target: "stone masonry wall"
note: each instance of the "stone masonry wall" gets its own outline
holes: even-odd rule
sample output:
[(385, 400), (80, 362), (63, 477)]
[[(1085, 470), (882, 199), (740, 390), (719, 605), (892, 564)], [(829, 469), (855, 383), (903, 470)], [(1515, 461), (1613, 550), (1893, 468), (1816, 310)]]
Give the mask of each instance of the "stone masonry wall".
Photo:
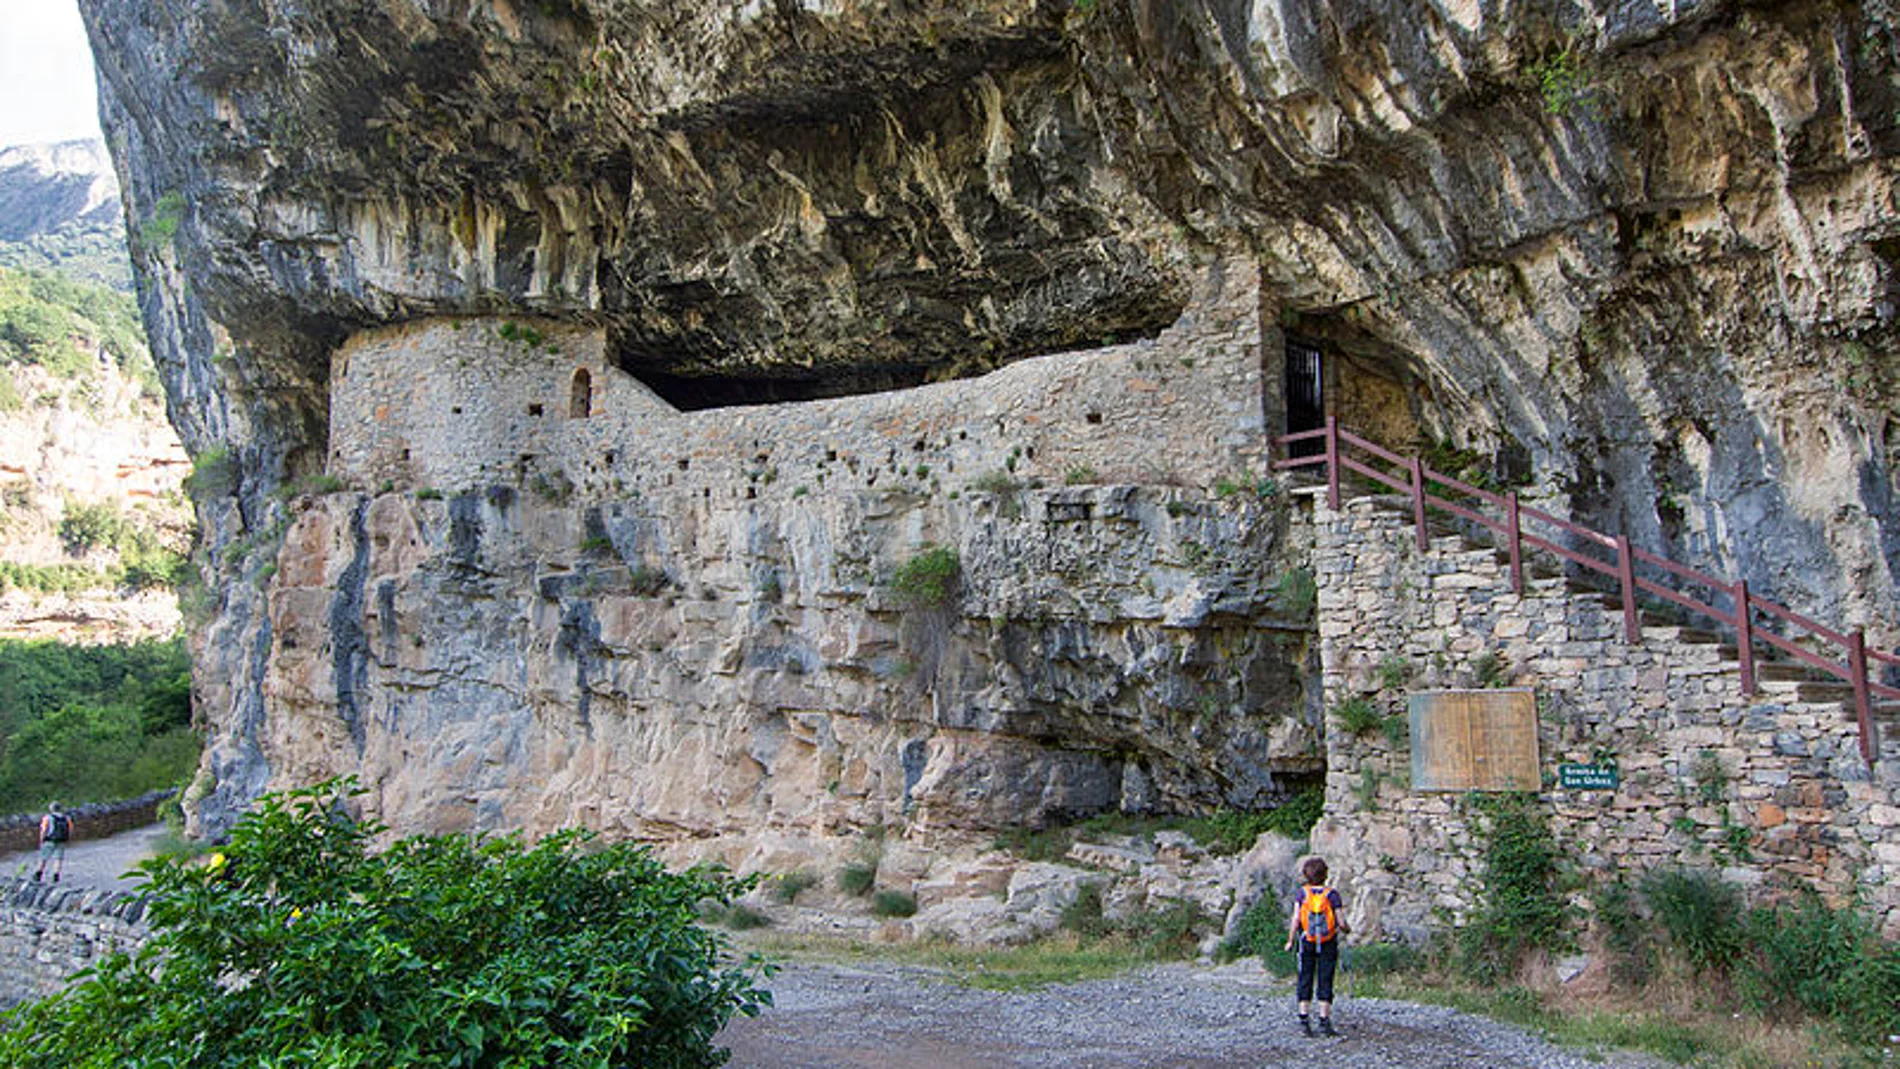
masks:
[(1110, 482), (1202, 485), (1258, 462), (1263, 448), (1261, 299), (1257, 266), (1236, 260), (1215, 265), (1201, 277), (1195, 299), (1176, 322), (1151, 340), (1027, 359), (982, 377), (889, 392), (816, 401), (680, 413), (607, 360), (602, 332), (541, 321), (437, 320), (364, 332), (342, 346), (332, 360), (329, 473), (359, 488), (454, 490), (536, 480), (595, 499), (687, 492), (733, 499), (852, 488), (960, 486), (997, 471), (1057, 483), (1082, 470)]
[(149, 935), (143, 923), (144, 899), (114, 892), (35, 883), (21, 878), (0, 886), (0, 1009), (45, 996), (61, 988), (71, 975), (105, 955), (141, 945)]
[[(1743, 697), (1734, 661), (1717, 645), (1683, 643), (1680, 628), (1645, 626), (1638, 645), (1623, 642), (1621, 612), (1596, 595), (1571, 593), (1562, 578), (1530, 579), (1519, 597), (1495, 551), (1455, 536), (1434, 538), (1421, 554), (1407, 515), (1362, 498), (1333, 513), (1316, 497), (1316, 569), (1328, 760), (1327, 815), (1314, 831), (1313, 850), (1329, 857), (1348, 892), (1352, 922), (1369, 934), (1414, 938), (1471, 912), (1480, 882), (1484, 833), (1477, 813), (1462, 795), (1411, 791), (1409, 750), (1376, 731), (1353, 737), (1332, 712), (1352, 697), (1366, 697), (1392, 715), (1405, 715), (1405, 690), (1474, 687), (1483, 673), (1535, 690), (1544, 788), (1538, 795), (1560, 845), (1593, 881), (1669, 865), (1705, 866), (1754, 891), (1809, 884), (1837, 901), (1861, 896), (1890, 933), (1900, 929), (1900, 816), (1892, 795), (1900, 770), (1888, 748), (1871, 775), (1859, 756), (1853, 716), (1838, 702), (1799, 701), (1794, 683), (1762, 681), (1755, 697)], [(1615, 761), (1623, 782), (1615, 791), (1567, 791), (1554, 786), (1559, 762)], [(1408, 675), (1404, 687), (1385, 686), (1380, 666)]]

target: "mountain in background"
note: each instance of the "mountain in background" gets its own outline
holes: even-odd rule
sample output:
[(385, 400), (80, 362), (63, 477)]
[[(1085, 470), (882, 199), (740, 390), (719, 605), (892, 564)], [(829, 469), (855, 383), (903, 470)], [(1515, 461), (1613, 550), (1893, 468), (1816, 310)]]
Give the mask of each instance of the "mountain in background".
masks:
[(67, 277), (130, 293), (132, 281), (117, 179), (103, 142), (95, 139), (0, 149), (0, 267), (56, 272)]
[(190, 463), (165, 415), (163, 396), (135, 305), (117, 184), (102, 142), (85, 141), (0, 149), (0, 637), (47, 637), (91, 643), (173, 635), (180, 621), (171, 582), (180, 574), (191, 531), (191, 511), (180, 486)]

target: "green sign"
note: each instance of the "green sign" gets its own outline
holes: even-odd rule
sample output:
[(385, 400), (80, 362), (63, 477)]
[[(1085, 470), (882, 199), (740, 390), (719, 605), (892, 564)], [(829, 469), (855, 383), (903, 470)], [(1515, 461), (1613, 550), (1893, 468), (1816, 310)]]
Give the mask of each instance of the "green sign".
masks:
[(1558, 780), (1560, 788), (1572, 790), (1615, 790), (1620, 786), (1619, 768), (1613, 764), (1592, 764), (1564, 763), (1559, 765)]

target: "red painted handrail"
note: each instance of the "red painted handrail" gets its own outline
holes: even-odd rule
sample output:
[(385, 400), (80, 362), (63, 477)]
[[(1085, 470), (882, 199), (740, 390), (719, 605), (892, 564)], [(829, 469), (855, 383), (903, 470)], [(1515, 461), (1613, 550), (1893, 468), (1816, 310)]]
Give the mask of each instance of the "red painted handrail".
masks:
[[(1755, 642), (1759, 641), (1852, 685), (1862, 759), (1872, 768), (1879, 754), (1872, 708), (1874, 697), (1900, 699), (1900, 689), (1876, 681), (1871, 672), (1876, 665), (1900, 667), (1900, 653), (1866, 648), (1864, 632), (1842, 633), (1750, 592), (1747, 582), (1725, 580), (1632, 546), (1627, 536), (1612, 536), (1518, 502), (1516, 494), (1497, 494), (1468, 484), (1427, 467), (1418, 457), (1404, 457), (1341, 427), (1330, 415), (1322, 428), (1274, 438), (1275, 447), (1324, 440), (1324, 453), (1275, 460), (1274, 471), (1325, 464), (1329, 507), (1339, 509), (1341, 478), (1351, 473), (1409, 497), (1420, 550), (1428, 545), (1427, 512), (1433, 508), (1478, 524), (1506, 540), (1513, 590), (1523, 591), (1522, 557), (1525, 548), (1538, 549), (1615, 579), (1626, 639), (1634, 644), (1641, 636), (1636, 597), (1641, 593), (1659, 597), (1735, 631), (1743, 694), (1757, 693)], [(1730, 611), (1635, 574), (1639, 562), (1728, 597), (1734, 607)], [(1844, 650), (1843, 660), (1831, 660), (1782, 635), (1755, 627), (1755, 611)], [(1549, 526), (1612, 555), (1607, 561), (1523, 529), (1527, 520)], [(1395, 476), (1346, 453), (1350, 447), (1404, 471)], [(1432, 492), (1435, 485), (1473, 500), (1474, 508)], [(1487, 506), (1504, 514), (1503, 520), (1493, 519), (1478, 509)]]

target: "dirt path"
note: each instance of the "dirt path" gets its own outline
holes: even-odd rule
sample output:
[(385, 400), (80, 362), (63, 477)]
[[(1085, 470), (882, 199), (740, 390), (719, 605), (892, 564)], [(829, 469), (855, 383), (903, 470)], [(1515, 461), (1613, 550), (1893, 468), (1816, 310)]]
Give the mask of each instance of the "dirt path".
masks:
[(1663, 1063), (1624, 1052), (1578, 1052), (1559, 1048), (1518, 1029), (1443, 1008), (1385, 1000), (1343, 998), (1336, 1010), (1342, 1039), (1307, 1039), (1296, 1030), (1289, 981), (1265, 977), (1253, 962), (1217, 967), (1174, 965), (1152, 967), (1114, 979), (1055, 986), (1032, 992), (997, 993), (953, 985), (931, 970), (910, 965), (791, 963), (769, 982), (776, 1004), (759, 1018), (735, 1021), (719, 1037), (733, 1052), (732, 1069), (1160, 1069), (1226, 1069), (1233, 1066), (1416, 1067), (1423, 1069), (1560, 1069), (1653, 1067)]
[[(165, 832), (164, 824), (154, 824), (105, 838), (71, 843), (67, 849), (61, 885), (106, 888), (128, 891), (136, 889), (137, 883), (124, 875), (138, 862), (153, 855), (156, 843)], [(38, 866), (37, 850), (0, 855), (0, 874), (31, 877)]]

